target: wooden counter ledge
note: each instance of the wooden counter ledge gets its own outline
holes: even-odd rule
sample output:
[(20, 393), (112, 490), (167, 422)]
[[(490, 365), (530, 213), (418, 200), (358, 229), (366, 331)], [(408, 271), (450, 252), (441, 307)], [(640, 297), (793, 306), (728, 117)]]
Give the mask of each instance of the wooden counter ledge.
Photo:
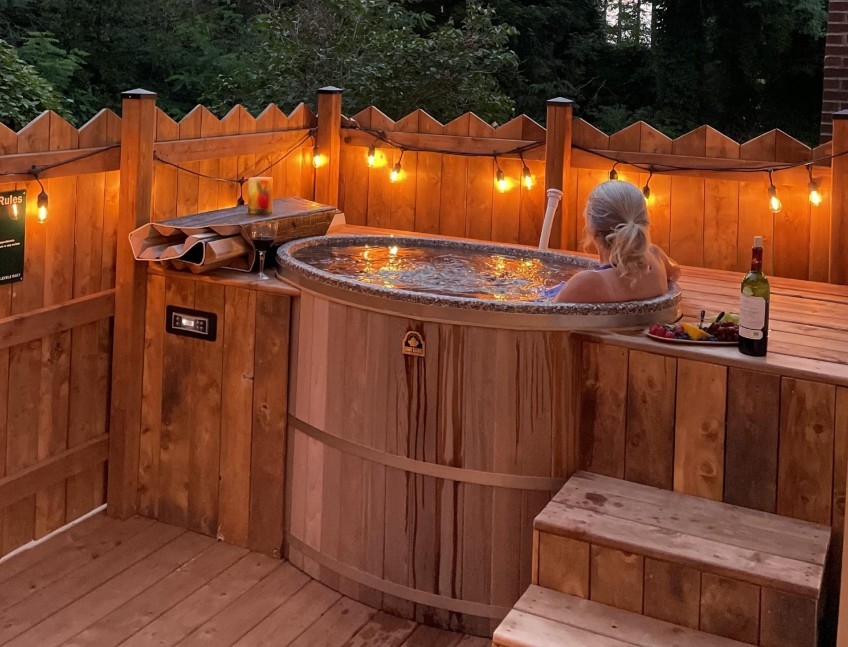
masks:
[(255, 272), (248, 273), (232, 270), (221, 269), (199, 274), (168, 269), (151, 263), (148, 270), (149, 274), (169, 277), (186, 278), (190, 277), (196, 280), (226, 286), (238, 287), (272, 293), (277, 295), (295, 297), (300, 295), (300, 289), (273, 278), (273, 266), (266, 268), (266, 272), (271, 276), (272, 280), (258, 280)]

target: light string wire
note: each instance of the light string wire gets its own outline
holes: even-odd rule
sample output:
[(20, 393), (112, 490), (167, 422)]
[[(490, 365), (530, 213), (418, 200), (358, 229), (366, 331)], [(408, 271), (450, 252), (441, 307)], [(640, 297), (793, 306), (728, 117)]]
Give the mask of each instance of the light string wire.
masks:
[(76, 162), (85, 159), (99, 155), (116, 148), (120, 148), (121, 143), (117, 143), (92, 150), (77, 156), (49, 164), (37, 167), (33, 165), (31, 168), (25, 171), (4, 173), (3, 175), (28, 175), (36, 179), (40, 175), (46, 171)]
[(384, 130), (370, 128), (359, 125), (343, 124), (341, 129), (359, 130), (368, 134), (402, 152), (424, 152), (464, 157), (480, 157), (495, 158), (499, 156), (518, 155), (523, 161), (523, 154), (545, 145), (546, 141), (533, 141), (521, 146), (506, 150), (491, 153), (459, 151), (429, 147), (423, 147), (410, 144), (403, 144), (390, 138)]
[[(205, 179), (234, 184), (238, 184), (242, 188), (247, 179), (246, 173), (236, 178), (214, 176), (190, 169), (165, 159), (154, 152), (154, 161), (166, 165), (195, 176)], [(308, 133), (305, 134), (299, 141), (294, 144), (281, 156), (261, 169), (251, 171), (251, 175), (261, 175), (283, 161), (307, 141), (314, 136), (315, 128), (310, 128)]]
[(573, 144), (573, 148), (590, 153), (614, 163), (613, 168), (619, 164), (625, 164), (644, 172), (654, 172), (670, 174), (679, 171), (697, 171), (720, 172), (749, 173), (775, 172), (797, 168), (806, 167), (810, 168), (814, 165), (822, 165), (834, 159), (848, 154), (848, 150), (838, 153), (802, 162), (775, 162), (760, 166), (748, 167), (712, 166), (707, 165), (701, 166), (683, 166), (663, 163), (630, 161), (608, 154), (601, 150), (587, 148)]

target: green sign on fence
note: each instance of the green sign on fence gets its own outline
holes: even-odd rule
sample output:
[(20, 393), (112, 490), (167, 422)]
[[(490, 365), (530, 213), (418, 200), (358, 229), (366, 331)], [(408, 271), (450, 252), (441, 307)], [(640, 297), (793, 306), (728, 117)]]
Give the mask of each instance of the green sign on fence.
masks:
[(23, 280), (25, 223), (26, 219), (26, 193), (23, 189), (18, 191), (0, 192), (0, 284), (15, 282)]

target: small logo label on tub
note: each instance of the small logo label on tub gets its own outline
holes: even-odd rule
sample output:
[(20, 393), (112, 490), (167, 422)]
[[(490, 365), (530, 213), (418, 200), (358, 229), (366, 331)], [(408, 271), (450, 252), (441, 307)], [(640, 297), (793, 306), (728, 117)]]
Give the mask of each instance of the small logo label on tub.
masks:
[(419, 357), (425, 357), (425, 345), (423, 337), (418, 331), (408, 331), (403, 338), (402, 349), (403, 354)]

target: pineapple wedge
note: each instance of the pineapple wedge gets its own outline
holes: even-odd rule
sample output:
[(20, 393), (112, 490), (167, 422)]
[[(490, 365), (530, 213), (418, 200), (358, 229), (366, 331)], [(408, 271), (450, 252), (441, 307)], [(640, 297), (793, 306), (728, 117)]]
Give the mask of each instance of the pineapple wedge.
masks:
[(690, 338), (697, 341), (706, 339), (710, 336), (707, 332), (692, 324), (686, 323), (682, 323), (681, 325), (683, 329)]

